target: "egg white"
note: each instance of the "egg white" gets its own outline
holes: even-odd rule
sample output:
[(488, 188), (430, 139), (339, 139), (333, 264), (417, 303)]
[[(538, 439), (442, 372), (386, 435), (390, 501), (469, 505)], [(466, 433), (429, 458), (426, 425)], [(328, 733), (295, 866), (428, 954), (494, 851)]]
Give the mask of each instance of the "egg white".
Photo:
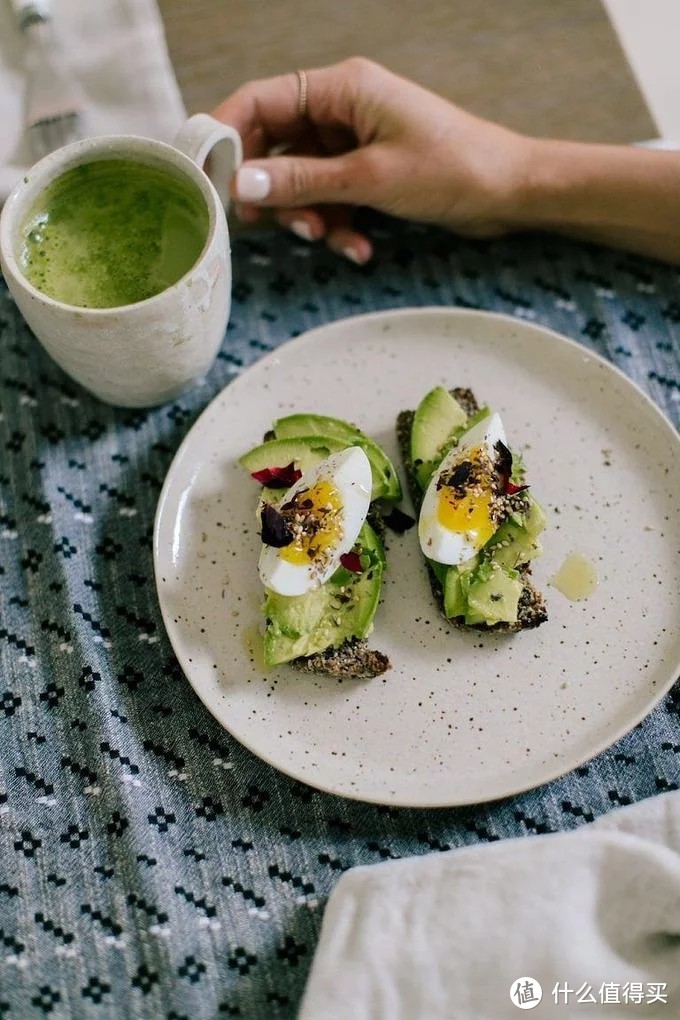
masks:
[(340, 557), (352, 549), (369, 509), (372, 485), (371, 465), (365, 453), (360, 447), (350, 447), (345, 450), (333, 454), (301, 477), (286, 493), (280, 503), (286, 503), (302, 490), (311, 488), (319, 481), (327, 480), (338, 492), (341, 501), (339, 537), (333, 547), (325, 551), (322, 564), (313, 560), (304, 564), (291, 563), (280, 555), (283, 550), (262, 544), (258, 567), (261, 580), (265, 587), (281, 595), (290, 596), (301, 595), (318, 587), (328, 580), (340, 564)]
[(421, 548), (426, 557), (444, 565), (460, 565), (474, 556), (479, 548), (473, 532), (457, 531), (444, 527), (438, 517), (438, 509), (440, 494), (437, 485), (442, 476), (449, 476), (456, 465), (464, 460), (468, 451), (484, 446), (492, 459), (495, 455), (494, 445), (500, 440), (507, 446), (504, 428), (500, 417), (496, 412), (484, 418), (462, 434), (457, 445), (447, 454), (431, 478), (425, 493), (419, 517), (418, 531)]

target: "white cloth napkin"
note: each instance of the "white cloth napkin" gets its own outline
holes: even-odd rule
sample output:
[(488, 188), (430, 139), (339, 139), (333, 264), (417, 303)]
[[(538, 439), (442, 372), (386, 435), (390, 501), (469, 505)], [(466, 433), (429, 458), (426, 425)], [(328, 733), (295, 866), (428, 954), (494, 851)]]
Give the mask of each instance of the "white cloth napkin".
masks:
[[(535, 1019), (560, 1015), (578, 1020), (619, 1017), (629, 1020), (680, 1019), (680, 794), (669, 793), (612, 812), (574, 832), (510, 840), (351, 869), (340, 880), (329, 900), (298, 1020), (512, 1020), (519, 1016), (521, 997)], [(542, 985), (542, 999), (537, 1005), (538, 989), (525, 983), (528, 977)]]
[[(167, 51), (162, 21), (155, 0), (53, 0), (53, 21), (55, 37), (84, 94), (87, 134), (139, 134), (165, 141), (170, 141), (181, 125), (186, 114)], [(23, 45), (8, 0), (0, 0), (0, 204), (30, 162), (22, 132), (22, 111), (24, 80), (22, 67)]]

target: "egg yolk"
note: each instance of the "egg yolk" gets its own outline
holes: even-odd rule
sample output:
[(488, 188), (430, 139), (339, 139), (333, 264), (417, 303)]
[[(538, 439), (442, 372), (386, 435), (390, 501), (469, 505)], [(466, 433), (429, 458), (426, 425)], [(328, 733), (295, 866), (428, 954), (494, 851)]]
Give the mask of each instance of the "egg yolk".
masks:
[(440, 525), (451, 533), (464, 534), (470, 543), (477, 549), (482, 548), (495, 532), (498, 526), (491, 516), (491, 506), (493, 498), (492, 467), (481, 448), (475, 448), (467, 453), (466, 460), (456, 467), (452, 474), (453, 484), (444, 485), (439, 489), (437, 505), (437, 518)]
[(440, 524), (449, 531), (458, 534), (465, 534), (476, 549), (480, 549), (491, 537), (497, 529), (497, 524), (490, 518), (490, 508), (492, 497), (491, 491), (485, 491), (481, 494), (467, 493), (461, 498), (457, 497), (454, 489), (445, 486), (440, 490), (437, 511), (437, 517)]
[(312, 486), (297, 493), (286, 509), (286, 514), (292, 522), (294, 537), (292, 542), (278, 551), (281, 559), (297, 566), (307, 565), (316, 561), (324, 561), (338, 544), (342, 537), (342, 500), (338, 490), (328, 479), (318, 479)]

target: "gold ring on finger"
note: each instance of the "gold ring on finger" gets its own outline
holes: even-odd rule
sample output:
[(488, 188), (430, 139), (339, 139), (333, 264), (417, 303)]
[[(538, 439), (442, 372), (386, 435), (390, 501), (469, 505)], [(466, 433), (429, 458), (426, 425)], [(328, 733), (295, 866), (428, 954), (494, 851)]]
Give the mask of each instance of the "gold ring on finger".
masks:
[(303, 69), (299, 69), (295, 72), (298, 82), (298, 91), (297, 110), (299, 118), (304, 120), (308, 115), (308, 79), (307, 74)]

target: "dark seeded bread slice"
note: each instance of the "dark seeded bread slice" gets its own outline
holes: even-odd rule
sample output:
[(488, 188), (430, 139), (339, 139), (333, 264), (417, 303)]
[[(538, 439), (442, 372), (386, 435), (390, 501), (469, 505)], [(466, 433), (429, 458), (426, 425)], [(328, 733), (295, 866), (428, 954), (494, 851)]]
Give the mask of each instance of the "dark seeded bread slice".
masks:
[(391, 665), (387, 656), (381, 652), (370, 648), (365, 640), (354, 639), (344, 642), (338, 649), (328, 649), (321, 653), (307, 657), (298, 658), (290, 664), (299, 670), (350, 679), (364, 679), (376, 677), (387, 671)]
[[(518, 620), (512, 624), (502, 622), (490, 626), (483, 624), (467, 625), (463, 617), (447, 618), (451, 624), (462, 629), (474, 629), (484, 631), (517, 631), (537, 627), (548, 619), (544, 597), (533, 585), (530, 578), (531, 569), (529, 563), (517, 567), (523, 587), (518, 606)], [(410, 452), (411, 433), (415, 411), (406, 410), (399, 413), (396, 426), (399, 447), (407, 478), (408, 485), (416, 514), (420, 511), (423, 495), (417, 480)], [(455, 388), (450, 392), (469, 416), (478, 410), (478, 404), (471, 389)], [(443, 614), (443, 592), (439, 582), (428, 564), (428, 573), (433, 594)]]

